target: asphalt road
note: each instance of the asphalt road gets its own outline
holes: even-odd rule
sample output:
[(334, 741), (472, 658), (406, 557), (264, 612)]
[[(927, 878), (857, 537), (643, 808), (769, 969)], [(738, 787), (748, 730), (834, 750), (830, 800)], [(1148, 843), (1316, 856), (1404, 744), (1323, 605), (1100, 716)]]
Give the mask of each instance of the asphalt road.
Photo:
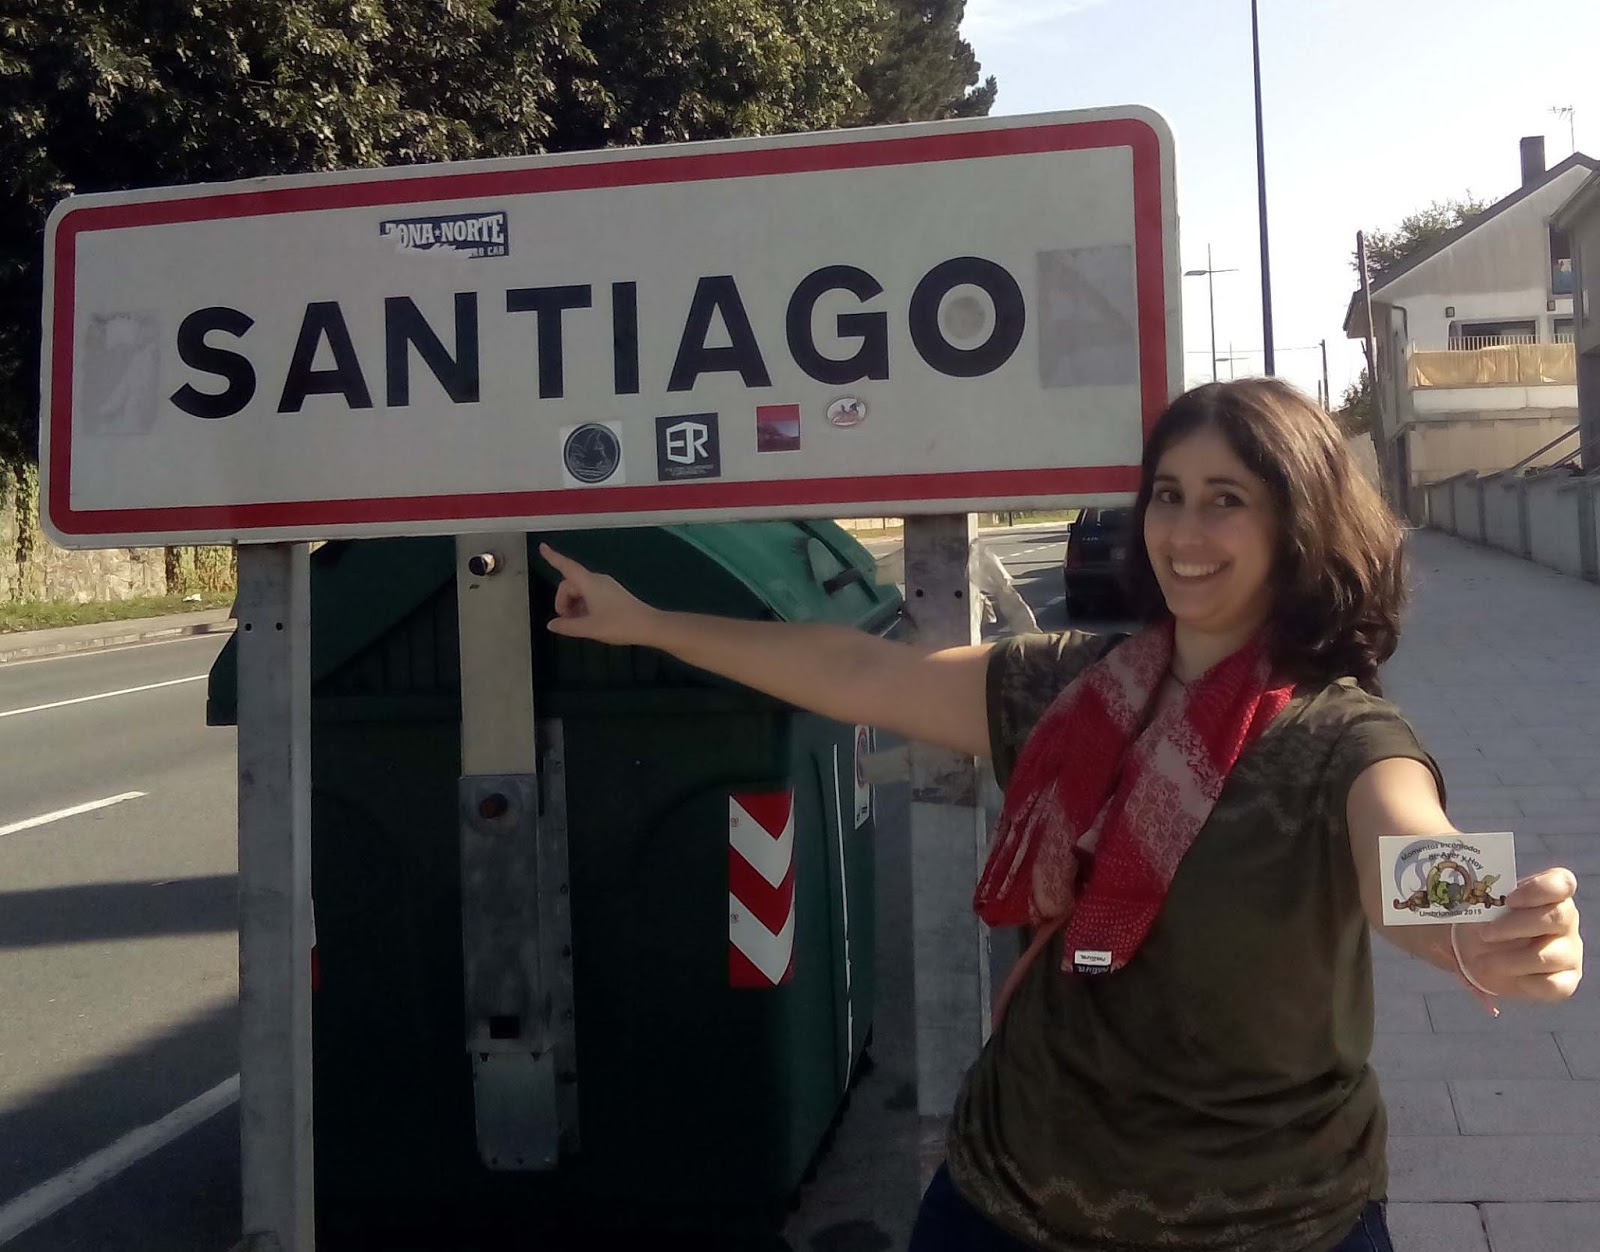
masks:
[[(211, 638), (0, 667), (0, 830), (87, 804), (141, 793), (113, 804), (0, 835), (0, 1245), (8, 1252), (223, 1252), (239, 1237), (238, 1105), (230, 1104), (131, 1167), (7, 1242), (4, 1235), (7, 1205), (132, 1131), (150, 1125), (237, 1073), (237, 971), (234, 734), (204, 726), (204, 676), (223, 641)], [(1060, 576), (1065, 530), (991, 533), (990, 541), (1046, 631), (1067, 626)]]
[[(0, 1231), (8, 1204), (127, 1134), (160, 1119), (237, 1071), (237, 981), (234, 735), (204, 726), (204, 676), (223, 643), (209, 638), (0, 666), (0, 1197)], [(179, 1142), (4, 1245), (8, 1252), (109, 1252), (227, 1247), (237, 1229), (237, 1151), (202, 1150), (204, 1140), (232, 1143), (237, 1117), (227, 1110)], [(57, 814), (97, 802), (105, 806), (65, 817)]]

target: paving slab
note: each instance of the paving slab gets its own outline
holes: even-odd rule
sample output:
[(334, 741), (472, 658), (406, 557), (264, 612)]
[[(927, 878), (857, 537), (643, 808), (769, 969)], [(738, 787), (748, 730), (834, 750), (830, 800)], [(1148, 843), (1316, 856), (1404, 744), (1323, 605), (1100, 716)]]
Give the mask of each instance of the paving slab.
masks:
[(1424, 992), (1399, 988), (1374, 977), (1374, 986), (1376, 1007), (1376, 1029), (1381, 1032), (1392, 1033), (1428, 1032), (1433, 1029)]
[(1600, 1079), (1600, 1031), (1558, 1031), (1555, 1035), (1556, 1042), (1569, 1068), (1572, 1077), (1578, 1079)]
[[(1492, 1203), (1481, 1207), (1493, 1252), (1600, 1252), (1600, 1204), (1578, 1202)], [(1397, 1243), (1397, 1252), (1405, 1251)]]
[(1500, 1252), (1490, 1248), (1480, 1209), (1472, 1204), (1438, 1203), (1391, 1203), (1387, 1210), (1387, 1220), (1396, 1252)]
[(1448, 1084), (1460, 1132), (1470, 1135), (1492, 1135), (1507, 1134), (1592, 1135), (1600, 1132), (1600, 1080), (1458, 1079)]
[(1391, 1137), (1437, 1136), (1458, 1134), (1460, 1129), (1451, 1095), (1451, 1083), (1435, 1080), (1388, 1084), (1383, 1089)]
[(1462, 992), (1429, 993), (1425, 997), (1434, 1031), (1439, 1033), (1454, 1032), (1503, 1033), (1537, 1031), (1580, 1030), (1600, 1030), (1600, 995), (1589, 991), (1590, 984), (1586, 981), (1571, 999), (1560, 1003), (1536, 1003), (1502, 1000), (1500, 1017), (1492, 1017), (1478, 1000)]
[(1395, 1136), (1389, 1141), (1390, 1199), (1400, 1201), (1524, 1202), (1553, 1200), (1600, 1201), (1600, 1134), (1584, 1135)]
[(1561, 1079), (1573, 1076), (1552, 1032), (1505, 1032), (1497, 1034), (1470, 1032), (1450, 1035), (1430, 1034), (1379, 1034), (1375, 1039), (1371, 1061), (1387, 1093), (1395, 1084), (1408, 1081), (1459, 1078), (1532, 1078)]

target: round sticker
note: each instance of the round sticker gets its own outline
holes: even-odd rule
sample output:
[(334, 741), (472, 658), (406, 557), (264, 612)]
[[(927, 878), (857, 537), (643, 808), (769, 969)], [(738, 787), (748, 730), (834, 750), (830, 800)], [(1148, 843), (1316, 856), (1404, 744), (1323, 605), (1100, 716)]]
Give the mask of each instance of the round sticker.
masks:
[(621, 444), (616, 434), (606, 425), (599, 423), (586, 423), (575, 428), (567, 435), (562, 452), (565, 468), (572, 478), (583, 484), (596, 484), (606, 481), (616, 472), (621, 459)]
[(857, 398), (848, 397), (837, 400), (830, 405), (826, 415), (827, 421), (835, 427), (846, 428), (857, 426), (866, 420), (868, 410), (865, 402)]

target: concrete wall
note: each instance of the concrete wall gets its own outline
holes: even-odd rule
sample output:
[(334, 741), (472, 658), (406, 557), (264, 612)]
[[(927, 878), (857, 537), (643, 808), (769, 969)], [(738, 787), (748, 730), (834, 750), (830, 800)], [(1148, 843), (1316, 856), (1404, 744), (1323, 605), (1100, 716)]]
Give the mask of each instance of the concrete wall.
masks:
[(1580, 493), (1587, 490), (1587, 486), (1576, 482), (1568, 475), (1531, 478), (1526, 483), (1528, 530), (1531, 560), (1575, 577), (1583, 577), (1585, 573), (1580, 525), (1581, 520)]
[(1581, 428), (1584, 451), (1582, 463), (1587, 471), (1600, 467), (1600, 345), (1578, 355), (1579, 424)]
[(1429, 387), (1412, 389), (1410, 399), (1411, 409), (1417, 421), (1447, 419), (1461, 415), (1524, 419), (1561, 418), (1570, 426), (1577, 424), (1578, 394), (1577, 385), (1548, 384), (1535, 386), (1499, 385), (1472, 387)]
[(1497, 476), (1484, 482), (1485, 528), (1485, 543), (1515, 555), (1524, 555), (1521, 513), (1521, 491), (1515, 480)]
[(1347, 438), (1346, 446), (1359, 470), (1375, 488), (1381, 490), (1381, 479), (1375, 446), (1370, 435), (1364, 434)]
[[(1412, 485), (1441, 481), (1470, 470), (1485, 475), (1516, 464), (1576, 425), (1573, 416), (1557, 415), (1528, 418), (1512, 417), (1442, 419), (1413, 424), (1406, 433)], [(1575, 450), (1576, 440), (1569, 440), (1533, 461), (1534, 465), (1550, 464)]]
[(1484, 542), (1482, 507), (1483, 482), (1476, 474), (1468, 473), (1453, 478), (1449, 483), (1452, 500), (1452, 513), (1455, 535), (1480, 543)]
[(1453, 534), (1455, 529), (1452, 513), (1452, 484), (1448, 482), (1426, 484), (1421, 490), (1422, 508), (1421, 524)]
[[(1553, 312), (1546, 309), (1551, 298), (1547, 278), (1544, 285), (1491, 293), (1431, 293), (1408, 298), (1404, 301), (1413, 345), (1418, 350), (1448, 349), (1450, 324), (1533, 320), (1536, 342), (1555, 342), (1555, 319), (1573, 316), (1573, 299), (1569, 296), (1554, 297), (1557, 307)], [(1446, 316), (1446, 308), (1455, 308), (1454, 317)]]
[(1573, 245), (1577, 290), (1576, 339), (1580, 352), (1600, 352), (1600, 206), (1585, 210), (1586, 216), (1568, 231)]
[(1600, 206), (1595, 206), (1571, 231), (1578, 288), (1575, 338), (1578, 352), (1578, 404), (1586, 449), (1584, 464), (1586, 468), (1600, 467)]
[(1589, 577), (1600, 582), (1600, 482), (1590, 486), (1590, 500), (1588, 512), (1587, 543), (1585, 554)]

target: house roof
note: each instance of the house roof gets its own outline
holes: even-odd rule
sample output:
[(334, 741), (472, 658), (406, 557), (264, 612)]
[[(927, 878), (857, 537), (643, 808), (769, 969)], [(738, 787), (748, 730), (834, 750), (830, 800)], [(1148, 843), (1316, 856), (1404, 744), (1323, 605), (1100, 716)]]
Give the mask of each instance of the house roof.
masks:
[[(1513, 208), (1535, 192), (1574, 169), (1582, 168), (1600, 173), (1600, 161), (1577, 151), (1563, 161), (1545, 171), (1539, 178), (1520, 187), (1468, 221), (1435, 239), (1388, 269), (1372, 285), (1372, 295), (1376, 299), (1386, 286), (1435, 257), (1467, 234)], [(1348, 338), (1363, 338), (1365, 333), (1363, 312), (1360, 308), (1361, 295), (1359, 287), (1351, 296), (1343, 326)], [(1584, 187), (1595, 181), (1592, 177)], [(1570, 199), (1563, 208), (1573, 203)]]
[(1589, 213), (1600, 211), (1600, 173), (1595, 173), (1583, 182), (1575, 193), (1564, 202), (1551, 217), (1552, 223), (1560, 229), (1568, 231)]

